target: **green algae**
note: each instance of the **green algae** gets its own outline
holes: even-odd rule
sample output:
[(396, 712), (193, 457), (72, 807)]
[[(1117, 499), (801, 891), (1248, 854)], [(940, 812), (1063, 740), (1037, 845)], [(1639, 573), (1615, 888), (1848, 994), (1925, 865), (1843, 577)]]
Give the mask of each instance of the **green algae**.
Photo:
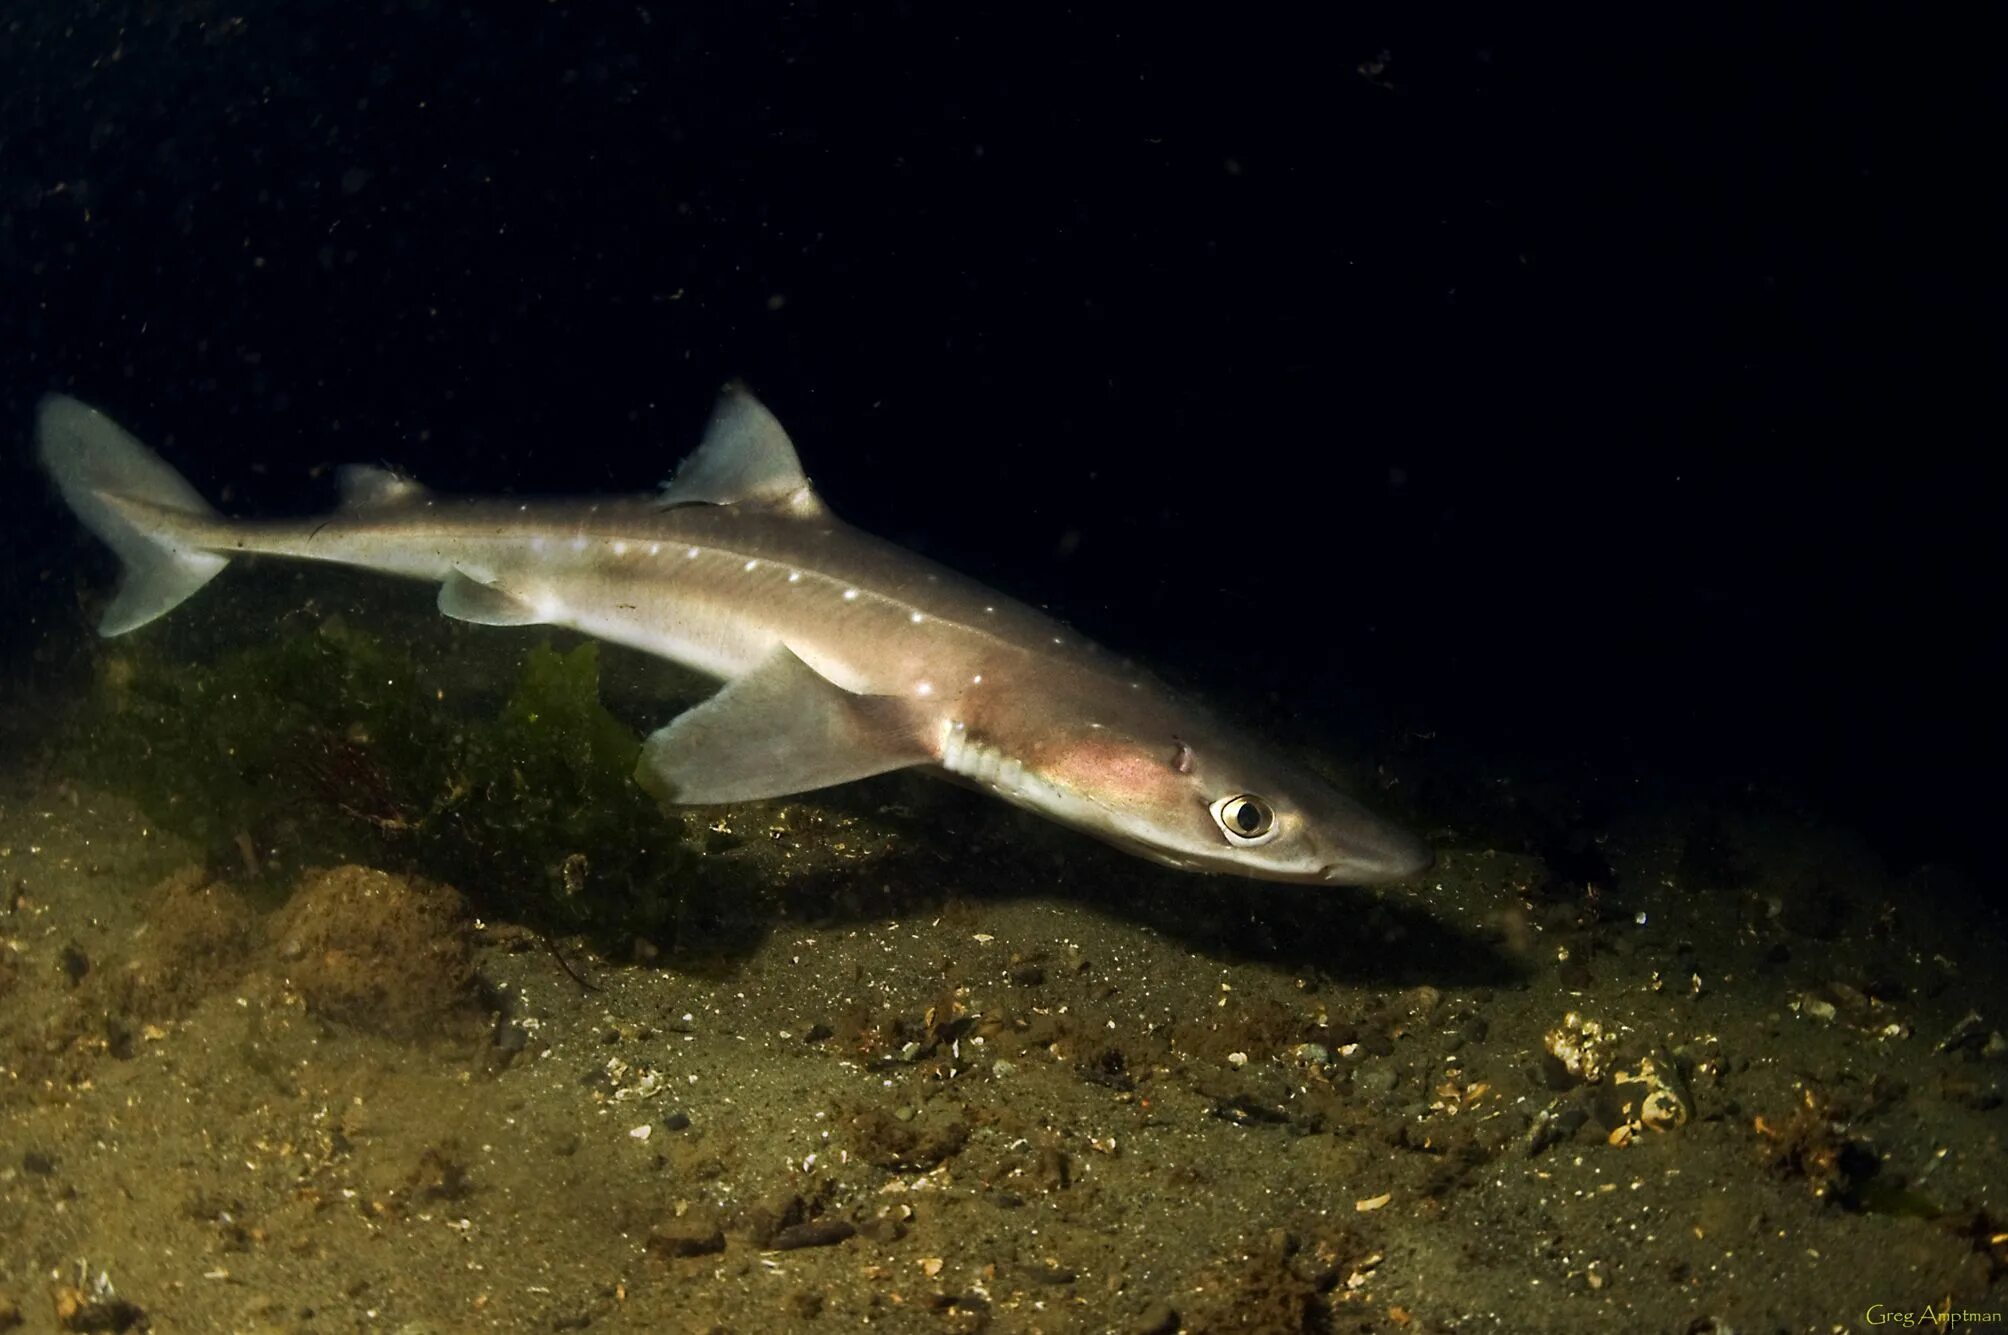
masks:
[(101, 660), (91, 700), (74, 727), (73, 753), (86, 777), (132, 797), (152, 822), (203, 847), (210, 859), (277, 888), (303, 866), (354, 860), (421, 873), (461, 886), (480, 909), (566, 929), (658, 931), (673, 920), (696, 855), (674, 823), (631, 780), (641, 741), (600, 699), (598, 646), (588, 641), (563, 652), (543, 642), (530, 649), (504, 702), (464, 702), (402, 648), (330, 618), (317, 628), (194, 662), (174, 660), (142, 643)]

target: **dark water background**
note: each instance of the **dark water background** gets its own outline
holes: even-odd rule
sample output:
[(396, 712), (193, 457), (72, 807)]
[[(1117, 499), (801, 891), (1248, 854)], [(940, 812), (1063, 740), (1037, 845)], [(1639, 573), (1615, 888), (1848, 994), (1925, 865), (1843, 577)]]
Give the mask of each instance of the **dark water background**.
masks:
[(323, 506), (326, 462), (391, 459), (443, 490), (637, 490), (654, 484), (694, 440), (721, 381), (743, 376), (784, 419), (838, 512), (1037, 602), (1275, 724), (1291, 719), (1368, 757), (1427, 731), (1441, 763), (1599, 784), (1781, 782), (1860, 828), (1899, 866), (1930, 856), (1987, 862), (1998, 813), (1999, 488), (2002, 184), (1989, 152), (2008, 109), (1977, 32), (1903, 16), (1695, 17), (1678, 30), (1415, 19), (1400, 7), (1128, 14), (1093, 7), (316, 3), (240, 7), (169, 3), (7, 5), (0, 30), (0, 688), (55, 670), (46, 645), (76, 633), (75, 568), (109, 572), (28, 464), (34, 399), (56, 387), (102, 406), (243, 512)]

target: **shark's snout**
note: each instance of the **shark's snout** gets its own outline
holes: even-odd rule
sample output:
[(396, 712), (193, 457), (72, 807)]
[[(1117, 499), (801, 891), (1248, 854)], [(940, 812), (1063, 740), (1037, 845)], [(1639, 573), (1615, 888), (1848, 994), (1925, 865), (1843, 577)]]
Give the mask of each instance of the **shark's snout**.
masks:
[(1404, 880), (1423, 874), (1435, 863), (1435, 851), (1417, 837), (1393, 825), (1377, 824), (1372, 830), (1357, 833), (1347, 841), (1344, 857), (1323, 868), (1323, 878), (1330, 882), (1363, 883)]

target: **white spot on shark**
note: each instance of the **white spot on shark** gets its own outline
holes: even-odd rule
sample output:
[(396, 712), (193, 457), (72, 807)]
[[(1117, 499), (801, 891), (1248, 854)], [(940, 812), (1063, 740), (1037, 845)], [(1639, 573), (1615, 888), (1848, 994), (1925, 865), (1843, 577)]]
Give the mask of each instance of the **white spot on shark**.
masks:
[(651, 543), (649, 547), (649, 555), (654, 556), (659, 555), (661, 548), (661, 543)]
[(621, 541), (616, 541), (613, 545), (613, 553), (618, 556), (625, 555), (628, 550), (628, 543)]
[(546, 543), (545, 539), (541, 537), (534, 537), (529, 541), (530, 549), (534, 552), (541, 552), (544, 550)]
[(743, 566), (743, 570), (747, 572), (751, 572), (755, 570), (759, 563), (756, 559), (748, 559)]
[(923, 697), (927, 697), (933, 694), (934, 688), (931, 682), (925, 681), (916, 683), (915, 690), (916, 695)]
[(971, 680), (972, 684), (981, 684), (983, 679), (982, 674), (979, 673), (972, 676)]
[(583, 536), (579, 536), (572, 539), (570, 544), (572, 551), (583, 551), (587, 545), (587, 539)]
[(909, 619), (912, 624), (920, 624), (925, 620), (924, 615), (920, 612), (916, 611), (911, 613)]
[(859, 591), (853, 587), (844, 591), (843, 596), (844, 601), (855, 601), (859, 595)]
[(693, 559), (699, 556), (700, 552), (700, 548), (693, 546), (687, 549), (685, 554), (687, 558)]
[(800, 582), (802, 576), (800, 570), (793, 570), (789, 574), (786, 581), (792, 584)]

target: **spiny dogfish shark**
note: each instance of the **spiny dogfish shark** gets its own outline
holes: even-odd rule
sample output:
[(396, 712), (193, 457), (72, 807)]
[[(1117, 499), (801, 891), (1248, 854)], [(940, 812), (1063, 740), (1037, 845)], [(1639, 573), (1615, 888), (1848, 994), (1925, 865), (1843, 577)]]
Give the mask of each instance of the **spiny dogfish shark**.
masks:
[(1415, 877), (1433, 862), (1426, 845), (1274, 750), (1240, 734), (1052, 618), (839, 521), (813, 491), (786, 431), (753, 396), (734, 386), (724, 393), (701, 444), (657, 495), (573, 502), (437, 497), (401, 474), (368, 465), (340, 470), (341, 506), (321, 519), (243, 520), (222, 517), (177, 472), (103, 414), (66, 396), (46, 397), (37, 420), (39, 458), (73, 511), (124, 561), (123, 579), (98, 628), (106, 637), (127, 633), (170, 611), (243, 554), (327, 561), (438, 583), (441, 613), (485, 626), (557, 625), (671, 660), (722, 681), (723, 688), (646, 738), (635, 779), (665, 806), (725, 803), (795, 794), (911, 767), (928, 767), (1173, 868), (1280, 881), (1359, 884)]

